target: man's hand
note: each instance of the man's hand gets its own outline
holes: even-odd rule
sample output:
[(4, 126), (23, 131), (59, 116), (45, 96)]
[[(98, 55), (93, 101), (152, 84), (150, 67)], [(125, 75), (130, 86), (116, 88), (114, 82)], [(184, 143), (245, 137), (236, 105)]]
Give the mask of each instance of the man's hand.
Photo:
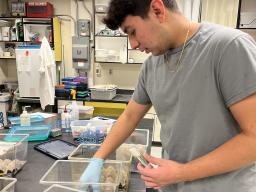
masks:
[(176, 183), (183, 181), (183, 169), (184, 171), (183, 165), (174, 161), (157, 158), (145, 154), (144, 156), (146, 160), (150, 163), (157, 165), (157, 167), (156, 168), (144, 167), (140, 164), (139, 163), (137, 167), (141, 175), (141, 177), (144, 181), (147, 187), (153, 188), (155, 189), (159, 189), (164, 186), (171, 184)]

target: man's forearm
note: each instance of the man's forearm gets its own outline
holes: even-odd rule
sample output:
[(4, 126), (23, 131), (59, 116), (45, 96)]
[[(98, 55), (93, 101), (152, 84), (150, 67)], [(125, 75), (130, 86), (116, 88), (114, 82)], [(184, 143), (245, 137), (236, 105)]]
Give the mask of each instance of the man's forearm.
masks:
[(251, 163), (256, 160), (256, 140), (255, 136), (251, 136), (241, 133), (230, 140), (215, 150), (206, 155), (184, 164), (182, 174), (184, 178), (183, 181), (191, 181), (203, 178), (221, 174), (229, 172), (235, 170)]
[(119, 118), (118, 120), (112, 128), (108, 135), (107, 136), (100, 149), (95, 153), (94, 157), (101, 158), (105, 159), (110, 153), (116, 149), (119, 145), (123, 143), (126, 138), (130, 135), (136, 126), (136, 122), (132, 122), (127, 119), (128, 117), (123, 113)]
[(127, 137), (131, 134), (136, 127), (139, 122), (140, 121), (151, 106), (152, 105), (145, 105), (139, 104), (132, 100), (131, 100), (125, 110), (118, 119), (117, 121), (111, 130), (103, 143), (100, 148), (95, 154), (94, 157), (106, 159), (106, 157), (114, 151), (118, 146), (124, 142)]

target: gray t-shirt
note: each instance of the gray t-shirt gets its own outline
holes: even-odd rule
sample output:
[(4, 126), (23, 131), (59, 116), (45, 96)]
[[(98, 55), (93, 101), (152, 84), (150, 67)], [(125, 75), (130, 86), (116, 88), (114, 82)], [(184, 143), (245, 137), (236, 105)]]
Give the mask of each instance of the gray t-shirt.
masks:
[[(240, 133), (241, 129), (233, 117), (229, 109), (231, 105), (256, 92), (256, 43), (249, 35), (238, 30), (207, 23), (202, 23), (199, 30), (190, 38), (184, 51), (178, 71), (174, 72), (171, 70), (179, 58), (181, 51), (181, 47), (169, 50), (164, 55), (158, 56), (150, 56), (143, 65), (140, 73), (137, 86), (133, 95), (133, 100), (141, 104), (152, 103), (155, 109), (161, 124), (161, 140), (163, 148), (166, 152), (168, 159), (183, 163), (185, 163), (207, 154)], [(177, 185), (172, 185), (165, 191), (178, 192), (256, 192), (256, 172), (252, 172), (253, 165), (247, 167), (225, 174), (190, 182), (181, 183)]]

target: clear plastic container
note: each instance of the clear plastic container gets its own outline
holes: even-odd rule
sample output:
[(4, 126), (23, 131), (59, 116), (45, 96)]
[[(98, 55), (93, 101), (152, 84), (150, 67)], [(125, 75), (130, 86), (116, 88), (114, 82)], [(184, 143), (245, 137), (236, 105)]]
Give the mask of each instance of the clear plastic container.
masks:
[(94, 107), (92, 106), (78, 106), (79, 108), (79, 118), (80, 120), (84, 120), (91, 119), (93, 117)]
[(27, 160), (28, 140), (27, 142), (28, 135), (24, 134), (0, 134), (0, 174), (4, 176), (14, 176), (23, 166), (26, 162)]
[(91, 99), (96, 100), (111, 100), (116, 96), (116, 92), (117, 86), (113, 85), (98, 85), (90, 88), (91, 92)]
[(15, 178), (4, 177), (0, 177), (0, 191), (3, 192), (14, 192), (15, 190), (15, 184), (17, 181), (17, 179)]
[[(31, 123), (43, 122), (45, 119), (43, 116), (39, 115), (32, 115), (34, 114), (30, 115)], [(20, 116), (16, 116), (18, 117), (8, 117), (8, 119), (11, 123), (13, 125), (20, 125)]]
[[(128, 137), (124, 143), (125, 144), (122, 144), (123, 151), (129, 151), (130, 148), (135, 148), (139, 150), (141, 154), (142, 154), (146, 153), (149, 145), (149, 130), (147, 129), (135, 129), (133, 133)], [(138, 172), (137, 169), (137, 164), (139, 163), (136, 158), (132, 158), (131, 167), (131, 171), (134, 172)]]
[(77, 160), (57, 160), (49, 169), (40, 180), (40, 184), (44, 184), (48, 185), (57, 184), (64, 186), (81, 190), (81, 189), (87, 191), (93, 186), (98, 186), (100, 187), (100, 191), (114, 192), (118, 191), (118, 189), (120, 182), (120, 170), (124, 169), (123, 168), (122, 165), (123, 166), (121, 162), (115, 161), (117, 162), (111, 161), (105, 161), (104, 165), (103, 166), (103, 170), (102, 175), (104, 175), (104, 172), (110, 167), (115, 171), (113, 175), (112, 173), (113, 182), (105, 181), (104, 180), (102, 176), (101, 179), (100, 183), (82, 183), (79, 181), (81, 176), (88, 165), (89, 165), (90, 161), (88, 160), (79, 161)]
[[(127, 191), (128, 189), (129, 179), (131, 166), (132, 158), (131, 154), (129, 150), (127, 150), (125, 146), (121, 145), (117, 150), (108, 156), (107, 160), (116, 161), (114, 160), (121, 161), (123, 165), (123, 169), (119, 171), (121, 172), (120, 180), (120, 184), (121, 182), (120, 188), (122, 188), (122, 191)], [(100, 148), (100, 144), (81, 144), (69, 155), (68, 159), (71, 160), (90, 160), (98, 149)]]
[[(87, 192), (90, 190), (87, 190), (89, 186), (87, 185), (82, 185), (84, 186), (79, 185), (75, 185), (75, 184), (67, 186), (57, 185), (59, 184), (55, 184), (50, 187), (47, 189), (43, 191), (46, 192)], [(115, 191), (115, 187), (113, 186), (108, 186), (108, 192)]]
[(71, 122), (71, 127), (73, 138), (76, 138), (79, 142), (80, 143), (91, 143), (98, 144), (102, 143), (106, 136), (109, 129), (112, 127), (113, 123), (109, 122), (111, 121), (97, 120), (77, 120)]
[[(94, 107), (92, 106), (88, 106), (78, 105), (79, 113), (79, 119), (82, 120), (88, 120), (92, 118), (93, 117)], [(58, 109), (58, 113), (62, 113), (65, 107), (64, 106), (60, 106)], [(71, 105), (68, 105), (66, 106), (68, 111), (70, 112), (71, 110)]]

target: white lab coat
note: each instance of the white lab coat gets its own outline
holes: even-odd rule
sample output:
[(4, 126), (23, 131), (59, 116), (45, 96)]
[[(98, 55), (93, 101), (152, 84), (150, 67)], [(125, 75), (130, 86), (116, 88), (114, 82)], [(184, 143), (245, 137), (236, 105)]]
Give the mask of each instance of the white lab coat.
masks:
[(45, 36), (42, 40), (42, 42), (40, 50), (40, 54), (41, 62), (39, 70), (40, 74), (39, 90), (40, 96), (40, 101), (42, 109), (44, 110), (47, 105), (54, 105), (55, 88), (54, 87), (56, 83), (56, 68), (55, 57), (53, 52)]
[(198, 22), (200, 21), (200, 16), (201, 2), (202, 4), (201, 0), (178, 0), (177, 2), (180, 9), (187, 18), (193, 21)]

